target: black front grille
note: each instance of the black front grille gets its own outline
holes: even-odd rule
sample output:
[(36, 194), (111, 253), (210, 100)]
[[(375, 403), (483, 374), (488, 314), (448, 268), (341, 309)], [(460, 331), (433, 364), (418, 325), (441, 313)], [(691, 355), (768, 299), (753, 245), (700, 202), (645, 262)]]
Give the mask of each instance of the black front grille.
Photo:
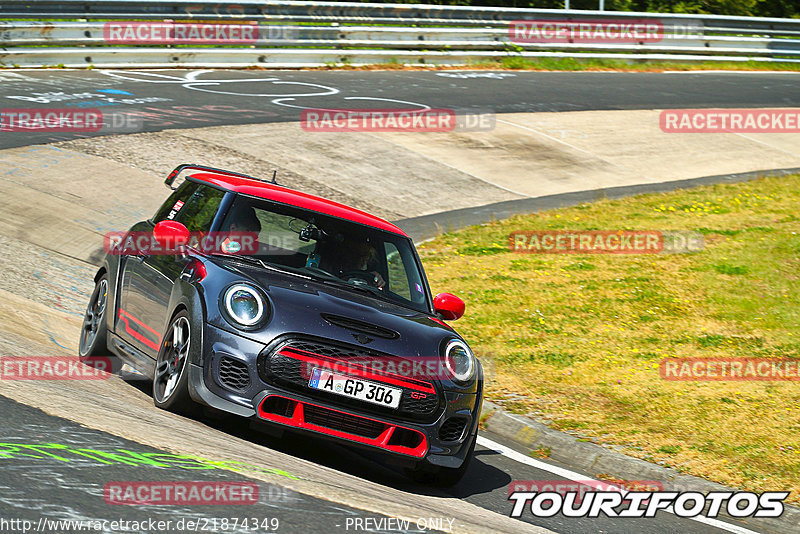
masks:
[(296, 385), (306, 385), (310, 378), (309, 373), (307, 368), (304, 378), (303, 370), (304, 362), (278, 354), (274, 354), (272, 358), (270, 358), (268, 367), (269, 374), (283, 381), (289, 382)]
[(250, 377), (248, 368), (246, 364), (227, 356), (220, 359), (219, 366), (219, 380), (222, 385), (233, 390), (246, 390), (250, 385)]
[[(260, 354), (258, 367), (261, 378), (268, 383), (274, 383), (305, 394), (344, 406), (357, 408), (364, 411), (384, 415), (401, 415), (416, 420), (433, 420), (440, 406), (439, 395), (435, 392), (422, 392), (409, 388), (403, 388), (400, 404), (396, 410), (356, 399), (351, 399), (331, 392), (309, 389), (308, 384), (313, 364), (280, 354), (280, 350), (290, 348), (336, 359), (343, 362), (355, 360), (368, 361), (373, 358), (389, 357), (385, 355), (365, 350), (359, 347), (350, 347), (314, 341), (292, 339), (288, 342), (280, 344), (270, 352)], [(386, 384), (391, 387), (399, 387), (393, 384)]]
[(303, 407), (305, 421), (323, 427), (373, 439), (377, 438), (387, 427), (383, 423), (312, 405), (305, 404)]
[(383, 354), (360, 347), (335, 344), (306, 340), (295, 339), (281, 345), (281, 349), (287, 347), (329, 357), (343, 360), (366, 359), (384, 356)]
[(453, 441), (458, 441), (462, 436), (467, 422), (467, 418), (455, 416), (447, 419), (441, 427), (439, 433), (439, 439), (446, 442)]

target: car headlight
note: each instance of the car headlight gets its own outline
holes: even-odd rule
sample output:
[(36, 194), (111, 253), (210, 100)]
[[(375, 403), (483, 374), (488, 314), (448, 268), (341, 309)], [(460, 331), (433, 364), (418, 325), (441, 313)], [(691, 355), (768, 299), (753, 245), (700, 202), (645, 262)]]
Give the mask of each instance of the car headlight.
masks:
[(474, 377), (476, 369), (476, 363), (474, 355), (466, 343), (457, 339), (453, 339), (447, 343), (444, 352), (444, 358), (446, 367), (453, 377), (458, 382), (465, 383), (470, 381)]
[(225, 310), (229, 319), (233, 320), (238, 326), (245, 327), (252, 327), (260, 323), (265, 316), (267, 311), (267, 306), (259, 291), (249, 285), (241, 284), (235, 284), (227, 289), (224, 293), (222, 299)]

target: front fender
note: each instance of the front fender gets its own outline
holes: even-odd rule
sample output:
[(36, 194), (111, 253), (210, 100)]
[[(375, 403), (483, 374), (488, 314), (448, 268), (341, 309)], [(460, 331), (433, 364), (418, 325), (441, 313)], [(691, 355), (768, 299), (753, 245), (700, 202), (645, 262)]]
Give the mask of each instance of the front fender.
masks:
[(167, 319), (161, 331), (166, 333), (170, 323), (174, 317), (180, 310), (185, 309), (189, 314), (189, 319), (191, 327), (191, 334), (189, 355), (191, 363), (202, 367), (204, 362), (203, 342), (206, 314), (204, 299), (202, 293), (203, 287), (199, 284), (193, 284), (179, 277), (175, 282), (169, 299)]
[(108, 282), (108, 294), (107, 298), (105, 318), (106, 327), (109, 332), (115, 332), (117, 310), (121, 288), (121, 283), (120, 256), (110, 255), (106, 254), (101, 261), (101, 266), (96, 273), (94, 277), (95, 284), (99, 281), (103, 274), (106, 273)]

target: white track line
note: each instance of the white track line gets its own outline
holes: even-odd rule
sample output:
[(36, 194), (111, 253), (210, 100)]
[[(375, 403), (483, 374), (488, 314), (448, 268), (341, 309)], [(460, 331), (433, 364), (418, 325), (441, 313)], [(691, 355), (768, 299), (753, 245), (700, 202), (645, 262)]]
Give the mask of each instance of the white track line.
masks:
[(758, 74), (790, 74), (795, 75), (800, 74), (800, 72), (794, 71), (764, 70), (747, 71), (739, 70), (689, 70), (687, 71), (662, 71), (662, 74), (738, 74), (749, 74), (753, 75)]
[[(549, 472), (566, 479), (579, 482), (586, 481), (600, 482), (584, 475), (556, 466), (541, 461), (525, 455), (515, 450), (479, 435), (477, 439), (477, 444), (500, 453), (511, 459), (538, 469)], [(710, 518), (703, 516), (698, 516), (691, 518), (681, 518), (684, 519), (689, 519), (730, 532), (737, 534), (760, 534), (755, 531), (751, 530), (716, 519)], [(671, 507), (663, 510), (672, 514), (673, 512)], [(624, 494), (625, 490), (619, 490)]]
[(774, 150), (780, 151), (796, 157), (798, 156), (798, 154), (782, 148), (772, 145), (768, 143), (741, 133), (735, 131), (735, 134), (750, 141), (761, 144), (770, 148)]
[(624, 168), (624, 167), (602, 157), (599, 154), (586, 150), (557, 138), (535, 128), (526, 126), (515, 122), (496, 118), (496, 122), (505, 124), (528, 131), (556, 142), (575, 150), (586, 154), (595, 159), (617, 168)]

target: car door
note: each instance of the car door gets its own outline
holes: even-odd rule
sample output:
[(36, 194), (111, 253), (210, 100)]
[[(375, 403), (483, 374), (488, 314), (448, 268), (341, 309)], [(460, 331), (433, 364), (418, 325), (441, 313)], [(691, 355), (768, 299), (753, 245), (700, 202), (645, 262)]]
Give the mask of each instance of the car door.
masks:
[[(131, 345), (154, 358), (157, 356), (167, 318), (169, 299), (174, 285), (185, 265), (182, 257), (177, 255), (139, 253), (139, 255), (126, 256), (124, 263), (117, 332)], [(153, 219), (137, 225), (134, 230), (152, 233), (155, 224), (163, 220), (175, 220), (184, 224), (194, 234), (208, 232), (223, 196), (223, 191), (204, 185), (187, 181), (168, 199)]]

